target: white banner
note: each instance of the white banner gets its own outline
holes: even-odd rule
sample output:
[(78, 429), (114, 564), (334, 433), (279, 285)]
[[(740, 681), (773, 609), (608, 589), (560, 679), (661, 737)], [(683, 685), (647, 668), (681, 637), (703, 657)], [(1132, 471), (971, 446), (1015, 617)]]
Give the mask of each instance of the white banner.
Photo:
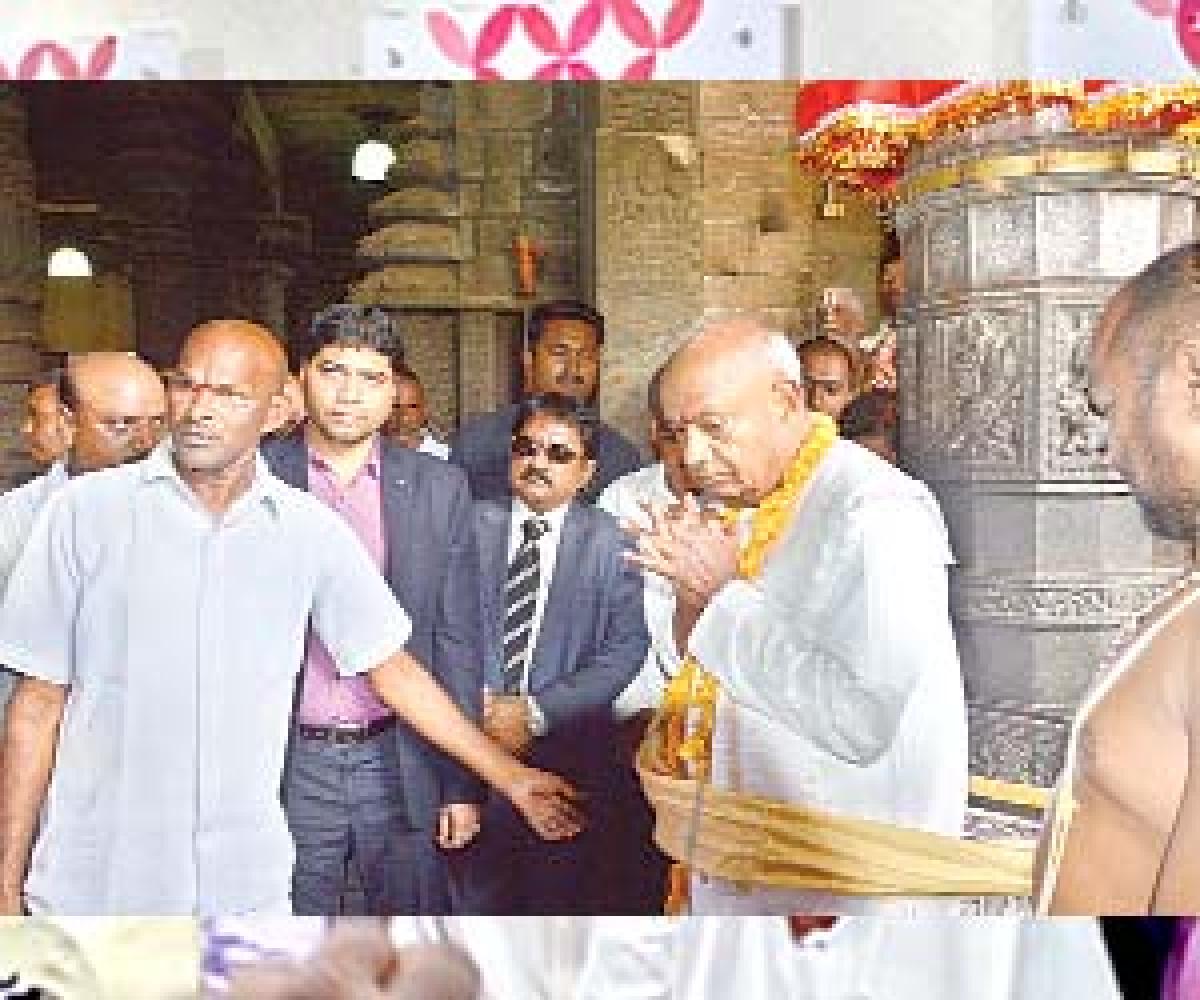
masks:
[(486, 2), (482, 0), (431, 0), (367, 18), (365, 75), (378, 79), (632, 79), (778, 79), (784, 64), (781, 0), (547, 0), (532, 4)]
[(1031, 37), (1031, 76), (1045, 78), (1083, 77), (1135, 81), (1172, 81), (1196, 75), (1200, 63), (1200, 0), (1036, 0), (1031, 5), (1033, 21)]

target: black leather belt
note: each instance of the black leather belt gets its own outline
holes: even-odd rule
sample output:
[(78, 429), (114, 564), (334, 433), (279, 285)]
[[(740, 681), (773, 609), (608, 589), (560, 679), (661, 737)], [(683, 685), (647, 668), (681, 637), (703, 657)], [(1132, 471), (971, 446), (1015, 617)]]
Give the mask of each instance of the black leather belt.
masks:
[(384, 733), (393, 727), (396, 721), (394, 717), (386, 717), (362, 724), (337, 723), (326, 725), (316, 725), (301, 723), (297, 725), (298, 734), (304, 739), (327, 742), (334, 744), (354, 744), (364, 742)]

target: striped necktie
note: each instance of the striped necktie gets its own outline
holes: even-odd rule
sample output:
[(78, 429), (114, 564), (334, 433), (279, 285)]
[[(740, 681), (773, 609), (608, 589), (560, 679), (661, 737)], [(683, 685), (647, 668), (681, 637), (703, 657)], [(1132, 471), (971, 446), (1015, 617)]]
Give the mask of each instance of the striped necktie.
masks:
[(503, 693), (508, 694), (522, 693), (525, 663), (532, 638), (533, 624), (541, 580), (539, 540), (550, 528), (543, 518), (531, 517), (522, 522), (522, 542), (508, 568), (505, 587), (505, 613), (503, 643), (504, 668), (503, 677)]

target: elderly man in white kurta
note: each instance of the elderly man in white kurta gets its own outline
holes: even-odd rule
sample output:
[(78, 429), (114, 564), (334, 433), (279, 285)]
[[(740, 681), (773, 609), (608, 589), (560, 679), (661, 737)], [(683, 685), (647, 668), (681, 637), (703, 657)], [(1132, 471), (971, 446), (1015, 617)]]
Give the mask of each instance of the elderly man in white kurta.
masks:
[(563, 782), (514, 761), (466, 720), (418, 662), (403, 652), (411, 624), (348, 527), (318, 501), (272, 477), (255, 449), (263, 431), (281, 417), (285, 358), (279, 343), (261, 327), (239, 321), (217, 321), (193, 330), (167, 383), (171, 438), (143, 461), (85, 476), (64, 487), (53, 510), (37, 523), (0, 608), (0, 660), (24, 675), (9, 710), (0, 751), (0, 913), (102, 914), (288, 913), (293, 849), (278, 795), (295, 679), (310, 622), (344, 675), (367, 674), (380, 697), (427, 736), (505, 793), (541, 833), (553, 837), (575, 828)]
[[(638, 563), (673, 581), (676, 598), (675, 634), (681, 648), (720, 682), (710, 763), (713, 786), (816, 808), (824, 812), (956, 836), (963, 831), (968, 781), (965, 702), (954, 640), (948, 615), (946, 569), (952, 558), (939, 508), (927, 489), (859, 446), (838, 440), (826, 418), (806, 410), (800, 362), (786, 339), (740, 319), (712, 324), (685, 343), (668, 364), (661, 391), (668, 429), (682, 441), (686, 471), (707, 499), (726, 505), (729, 517), (717, 520), (691, 503), (683, 513), (660, 517), (639, 538)], [(691, 906), (697, 913), (905, 913), (938, 906), (935, 900), (895, 900), (759, 887), (699, 875), (693, 880)]]
[(571, 1000), (775, 1000), (1054, 1000), (1071, 995), (1096, 1000), (1119, 1000), (1120, 996), (1097, 923), (1091, 920), (1032, 921), (1013, 918), (956, 919), (947, 917), (906, 919), (842, 918), (830, 929), (797, 936), (782, 917), (706, 917), (598, 922), (590, 937), (590, 952)]

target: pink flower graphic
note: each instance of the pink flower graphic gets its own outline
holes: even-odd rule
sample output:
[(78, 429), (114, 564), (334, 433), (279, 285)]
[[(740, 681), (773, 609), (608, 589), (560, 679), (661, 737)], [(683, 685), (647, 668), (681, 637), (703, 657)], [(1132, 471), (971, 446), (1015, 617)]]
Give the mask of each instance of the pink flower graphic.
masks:
[(635, 0), (611, 0), (614, 19), (625, 37), (634, 45), (650, 51), (634, 60), (622, 73), (621, 80), (642, 81), (652, 79), (657, 67), (658, 53), (679, 43), (692, 31), (703, 11), (703, 0), (677, 0), (666, 14), (661, 33), (657, 32), (649, 17)]
[(1200, 67), (1200, 0), (1179, 0), (1175, 15), (1175, 24), (1176, 32), (1181, 48), (1193, 67)]
[(488, 64), (508, 45), (516, 19), (521, 11), (521, 4), (502, 4), (484, 22), (473, 45), (453, 17), (442, 11), (432, 11), (427, 14), (427, 27), (442, 54), (455, 65), (471, 70), (476, 80), (502, 80), (501, 75)]
[(592, 67), (577, 56), (595, 39), (604, 22), (607, 0), (587, 0), (571, 20), (565, 40), (561, 38), (553, 21), (542, 8), (532, 4), (524, 5), (521, 10), (522, 25), (529, 40), (539, 51), (552, 58), (535, 72), (533, 79), (543, 81), (562, 79), (579, 80), (596, 80), (598, 75)]
[(1134, 3), (1146, 13), (1153, 17), (1160, 18), (1170, 17), (1175, 11), (1176, 5), (1176, 0), (1134, 0)]
[(40, 41), (31, 46), (17, 62), (15, 69), (11, 71), (0, 61), (0, 80), (33, 80), (41, 75), (44, 64), (48, 62), (54, 76), (63, 80), (96, 80), (109, 76), (115, 61), (118, 41), (115, 36), (105, 36), (94, 46), (85, 64), (81, 66), (74, 55), (65, 45), (51, 41)]

